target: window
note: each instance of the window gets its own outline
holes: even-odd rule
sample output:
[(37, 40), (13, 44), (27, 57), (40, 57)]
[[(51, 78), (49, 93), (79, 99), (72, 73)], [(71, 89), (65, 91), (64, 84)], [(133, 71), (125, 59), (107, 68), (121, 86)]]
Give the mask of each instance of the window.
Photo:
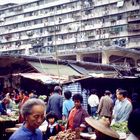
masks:
[(33, 15), (37, 16), (39, 12), (40, 11), (35, 11), (34, 10)]
[(121, 20), (122, 19), (122, 15), (120, 14), (121, 15), (117, 15), (117, 20)]
[(61, 10), (61, 5), (59, 5), (55, 8), (58, 10)]
[(44, 0), (40, 0), (39, 3), (39, 5), (41, 5), (45, 4), (45, 1)]
[(49, 36), (48, 39), (48, 41), (52, 41), (52, 36)]
[(40, 32), (42, 35), (43, 31), (43, 28), (40, 28)]
[(51, 13), (52, 12), (54, 11), (54, 7), (52, 7), (49, 9)]
[(28, 12), (30, 13), (26, 13), (25, 12), (24, 17), (28, 17), (33, 15), (33, 12)]

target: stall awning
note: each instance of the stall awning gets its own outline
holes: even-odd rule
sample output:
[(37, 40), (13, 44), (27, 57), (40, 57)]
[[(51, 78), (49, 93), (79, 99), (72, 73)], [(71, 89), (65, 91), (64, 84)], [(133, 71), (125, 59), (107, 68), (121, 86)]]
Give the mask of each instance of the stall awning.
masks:
[(80, 73), (69, 66), (60, 64), (59, 65), (55, 64), (46, 63), (32, 62), (29, 61), (28, 63), (34, 67), (37, 71), (41, 73), (45, 73), (49, 75), (56, 75), (61, 77), (66, 76), (66, 77), (71, 76), (81, 76), (81, 75)]
[(53, 83), (57, 84), (62, 83), (68, 80), (66, 79), (68, 78), (55, 76), (51, 75), (47, 75), (42, 73), (20, 73), (18, 74), (13, 74), (13, 76), (22, 76), (22, 77), (34, 80), (43, 82), (45, 84), (55, 84)]

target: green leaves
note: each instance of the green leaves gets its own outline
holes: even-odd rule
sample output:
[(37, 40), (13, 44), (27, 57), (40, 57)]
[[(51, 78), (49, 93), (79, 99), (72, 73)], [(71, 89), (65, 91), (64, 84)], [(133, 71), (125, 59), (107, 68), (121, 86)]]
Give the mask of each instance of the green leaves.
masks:
[(111, 126), (112, 129), (116, 131), (125, 132), (127, 135), (129, 132), (127, 125), (127, 122), (119, 122), (114, 124)]

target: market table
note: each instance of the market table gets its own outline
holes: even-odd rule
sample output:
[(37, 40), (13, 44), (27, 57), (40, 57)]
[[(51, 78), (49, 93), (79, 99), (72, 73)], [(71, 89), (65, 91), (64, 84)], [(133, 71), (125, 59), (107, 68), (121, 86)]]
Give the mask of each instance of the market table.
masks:
[(21, 127), (22, 125), (22, 123), (19, 123), (15, 125), (17, 128)]
[(9, 127), (14, 127), (15, 125), (18, 121), (18, 116), (14, 116), (0, 115), (0, 140), (7, 140), (6, 136), (7, 138), (5, 131), (5, 129)]
[(12, 133), (19, 129), (18, 127), (14, 127), (12, 128), (6, 128), (5, 131), (7, 133)]

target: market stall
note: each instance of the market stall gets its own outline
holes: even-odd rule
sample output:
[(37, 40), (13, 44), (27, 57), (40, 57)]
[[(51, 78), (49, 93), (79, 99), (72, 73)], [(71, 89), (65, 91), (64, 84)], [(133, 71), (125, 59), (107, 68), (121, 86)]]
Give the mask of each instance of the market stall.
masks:
[(18, 74), (13, 74), (13, 79), (20, 79), (20, 87), (26, 91), (28, 91), (35, 90), (37, 95), (46, 95), (48, 96), (53, 90), (54, 86), (61, 84), (68, 79), (65, 78), (67, 77), (60, 77), (52, 75), (50, 75), (43, 73), (20, 73)]
[(10, 127), (14, 127), (15, 125), (18, 121), (18, 116), (14, 115), (10, 116), (4, 115), (0, 115), (0, 139), (3, 140), (7, 140), (7, 136), (5, 130), (6, 128)]
[(48, 140), (97, 140), (95, 139), (102, 140), (125, 140), (130, 133), (127, 126), (127, 122), (116, 123), (111, 125), (107, 118), (102, 117), (104, 118), (99, 119), (91, 117), (88, 117), (85, 119), (88, 125), (87, 124), (88, 131), (81, 132), (80, 129), (81, 128), (78, 128), (72, 131), (71, 129), (66, 130), (62, 131), (60, 131), (57, 135), (50, 137), (50, 139)]

